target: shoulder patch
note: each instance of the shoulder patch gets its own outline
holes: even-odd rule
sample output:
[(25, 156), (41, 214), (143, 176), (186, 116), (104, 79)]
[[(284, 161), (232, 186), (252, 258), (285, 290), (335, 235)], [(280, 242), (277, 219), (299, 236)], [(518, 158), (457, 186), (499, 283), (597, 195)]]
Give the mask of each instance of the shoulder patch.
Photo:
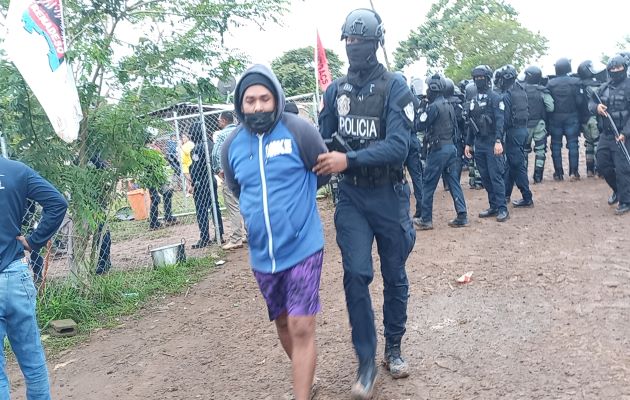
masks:
[(427, 120), (428, 116), (426, 112), (423, 112), (420, 117), (420, 121), (423, 122), (425, 122)]
[(503, 101), (499, 101), (499, 102), (498, 106), (501, 111), (504, 111), (505, 109), (505, 105)]

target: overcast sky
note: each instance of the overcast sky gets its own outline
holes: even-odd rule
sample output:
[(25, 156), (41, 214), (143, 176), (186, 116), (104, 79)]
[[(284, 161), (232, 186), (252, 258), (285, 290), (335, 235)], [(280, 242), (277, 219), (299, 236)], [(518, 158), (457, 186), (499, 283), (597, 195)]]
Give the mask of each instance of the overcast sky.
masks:
[[(574, 71), (580, 62), (586, 59), (600, 60), (602, 54), (610, 54), (617, 51), (617, 43), (630, 34), (630, 0), (605, 0), (585, 2), (566, 0), (507, 0), (519, 13), (519, 20), (528, 29), (539, 32), (549, 40), (549, 54), (538, 62), (546, 73), (553, 73), (553, 62), (560, 57), (572, 58)], [(341, 27), (347, 14), (355, 8), (370, 7), (370, 0), (293, 0), (289, 11), (283, 18), (283, 27), (268, 23), (263, 32), (252, 27), (234, 28), (225, 43), (230, 46), (237, 47), (250, 56), (252, 61), (268, 64), (287, 50), (315, 44), (315, 33), (318, 29), (324, 47), (333, 50), (345, 61), (345, 51), (340, 39)], [(385, 25), (386, 48), (393, 63), (392, 54), (400, 42), (408, 37), (409, 32), (423, 23), (432, 1), (372, 0)], [(418, 76), (421, 71), (406, 71)]]

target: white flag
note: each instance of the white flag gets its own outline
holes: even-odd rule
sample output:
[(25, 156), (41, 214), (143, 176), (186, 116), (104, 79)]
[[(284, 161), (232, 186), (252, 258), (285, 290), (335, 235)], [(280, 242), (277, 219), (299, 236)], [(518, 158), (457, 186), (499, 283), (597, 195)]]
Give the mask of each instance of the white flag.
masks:
[(6, 20), (7, 34), (5, 45), (7, 53), (41, 104), (58, 136), (67, 142), (71, 142), (77, 138), (82, 115), (79, 99), (73, 75), (65, 57), (66, 45), (61, 0), (11, 0)]

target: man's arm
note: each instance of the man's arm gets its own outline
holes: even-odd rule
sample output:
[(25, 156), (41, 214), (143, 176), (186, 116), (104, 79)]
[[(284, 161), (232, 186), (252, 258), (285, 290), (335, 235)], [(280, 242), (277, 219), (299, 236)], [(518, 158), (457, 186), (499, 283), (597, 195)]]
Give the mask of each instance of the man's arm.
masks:
[(504, 135), (505, 120), (505, 116), (506, 106), (503, 97), (496, 94), (490, 95), (493, 103), (492, 106), (493, 111), (495, 120), (495, 140), (499, 140), (503, 141)]
[(235, 178), (231, 165), (229, 161), (229, 148), (238, 133), (239, 129), (237, 126), (230, 134), (221, 147), (221, 166), (224, 173), (225, 182), (229, 190), (238, 198), (240, 197), (240, 185)]
[(546, 112), (551, 113), (555, 110), (555, 106), (553, 98), (548, 90), (549, 89), (543, 89), (542, 92), (542, 97), (544, 105)]
[[(285, 115), (282, 119), (293, 136), (297, 144), (300, 156), (307, 170), (311, 171), (316, 164), (320, 154), (327, 153), (328, 150), (321, 136), (315, 127), (300, 117), (292, 115)], [(326, 174), (317, 176), (317, 187), (319, 188), (325, 185), (330, 180), (330, 175)]]
[(29, 168), (27, 179), (27, 198), (35, 201), (43, 207), (42, 217), (36, 229), (26, 239), (31, 250), (36, 252), (40, 250), (59, 228), (62, 222), (68, 206), (68, 203), (58, 190), (51, 184), (34, 171)]

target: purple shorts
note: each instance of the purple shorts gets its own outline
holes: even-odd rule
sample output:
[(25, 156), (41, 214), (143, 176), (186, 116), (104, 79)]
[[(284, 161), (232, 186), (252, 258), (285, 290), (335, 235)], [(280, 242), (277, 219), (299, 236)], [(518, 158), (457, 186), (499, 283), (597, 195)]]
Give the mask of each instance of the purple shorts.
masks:
[(319, 297), (320, 278), (323, 260), (323, 250), (320, 250), (290, 268), (275, 274), (253, 271), (261, 292), (266, 302), (270, 320), (275, 320), (285, 312), (290, 316), (312, 316), (319, 312), (321, 308)]

